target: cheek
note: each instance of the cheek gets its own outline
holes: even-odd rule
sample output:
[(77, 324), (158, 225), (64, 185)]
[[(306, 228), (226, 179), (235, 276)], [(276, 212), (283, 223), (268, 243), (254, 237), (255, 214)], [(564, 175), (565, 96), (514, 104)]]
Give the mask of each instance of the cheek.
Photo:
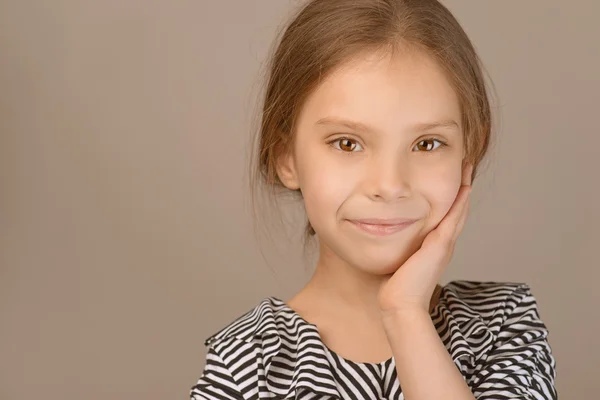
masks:
[[(348, 170), (333, 162), (328, 163), (326, 157), (312, 157), (311, 160), (303, 160), (299, 165), (300, 186), (302, 187), (305, 206), (307, 215), (313, 226), (317, 227), (328, 217), (335, 216), (335, 214), (344, 201), (349, 197), (353, 189), (356, 184), (354, 174), (348, 173)], [(320, 163), (315, 161), (320, 159)]]
[(446, 167), (435, 170), (428, 171), (427, 176), (417, 180), (418, 186), (414, 188), (424, 197), (428, 204), (429, 212), (427, 224), (431, 228), (435, 227), (447, 213), (452, 206), (456, 198), (461, 185), (461, 167), (459, 166), (454, 168), (446, 166)]

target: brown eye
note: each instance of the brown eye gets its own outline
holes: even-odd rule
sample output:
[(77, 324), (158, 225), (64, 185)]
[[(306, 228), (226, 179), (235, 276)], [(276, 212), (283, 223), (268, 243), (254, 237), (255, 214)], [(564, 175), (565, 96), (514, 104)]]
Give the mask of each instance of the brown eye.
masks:
[(356, 140), (344, 137), (342, 138), (338, 138), (331, 142), (334, 146), (336, 148), (342, 151), (347, 152), (353, 152), (355, 151), (357, 147), (362, 148), (356, 141)]
[[(417, 147), (419, 151), (431, 152), (439, 147), (447, 145), (446, 144), (436, 139), (431, 138), (429, 139), (425, 139), (420, 141), (415, 147)], [(435, 143), (433, 142), (437, 142), (440, 144), (436, 147), (435, 148)]]

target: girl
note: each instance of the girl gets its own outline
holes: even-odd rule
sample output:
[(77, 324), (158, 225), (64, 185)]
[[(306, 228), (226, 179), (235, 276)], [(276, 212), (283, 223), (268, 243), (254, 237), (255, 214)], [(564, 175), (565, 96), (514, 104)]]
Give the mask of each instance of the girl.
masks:
[(319, 257), (312, 280), (288, 302), (270, 296), (207, 340), (206, 368), (191, 392), (191, 399), (465, 399), (556, 399), (555, 362), (535, 300), (527, 284), (465, 281), (453, 281), (443, 286), (438, 285), (467, 217), (472, 182), (490, 141), (491, 113), (479, 59), (468, 37), (448, 10), (436, 0), (311, 0), (300, 10), (282, 36), (270, 65), (257, 153), (257, 171), (264, 184), (300, 194), (308, 217), (307, 235), (318, 237)]

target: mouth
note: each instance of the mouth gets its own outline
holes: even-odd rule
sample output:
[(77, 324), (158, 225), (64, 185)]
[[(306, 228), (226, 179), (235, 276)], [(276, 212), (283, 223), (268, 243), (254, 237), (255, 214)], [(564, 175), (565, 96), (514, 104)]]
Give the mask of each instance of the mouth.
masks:
[(401, 231), (407, 228), (418, 220), (413, 219), (357, 219), (348, 221), (361, 230), (370, 234), (378, 236), (387, 236)]

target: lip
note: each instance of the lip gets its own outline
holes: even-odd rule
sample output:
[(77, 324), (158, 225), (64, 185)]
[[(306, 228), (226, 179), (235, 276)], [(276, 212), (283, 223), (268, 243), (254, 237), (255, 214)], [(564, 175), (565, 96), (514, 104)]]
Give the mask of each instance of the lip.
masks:
[(413, 219), (358, 219), (354, 220), (347, 220), (358, 228), (368, 233), (378, 236), (387, 236), (401, 231), (407, 228), (417, 221)]

